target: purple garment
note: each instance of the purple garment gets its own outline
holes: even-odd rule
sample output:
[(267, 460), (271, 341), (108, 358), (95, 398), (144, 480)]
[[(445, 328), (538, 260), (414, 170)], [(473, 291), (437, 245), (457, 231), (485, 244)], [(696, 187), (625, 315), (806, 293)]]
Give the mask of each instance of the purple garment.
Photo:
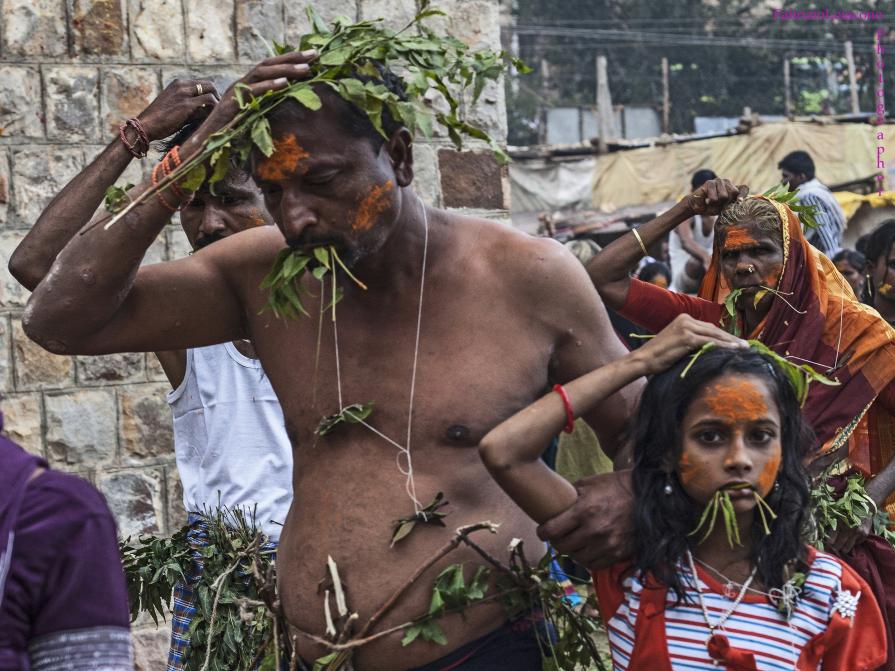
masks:
[[(75, 476), (49, 470), (28, 481), (34, 469), (46, 464), (0, 436), (0, 553), (9, 549), (9, 532), (13, 531), (9, 568), (0, 605), (0, 671), (27, 671), (32, 668), (55, 668), (38, 663), (34, 646), (45, 652), (42, 659), (84, 653), (114, 640), (115, 656), (129, 653), (129, 617), (126, 586), (117, 545), (115, 523), (101, 495), (86, 481)], [(103, 661), (88, 668), (103, 668)], [(83, 668), (74, 664), (63, 668)], [(78, 652), (77, 640), (83, 648)]]

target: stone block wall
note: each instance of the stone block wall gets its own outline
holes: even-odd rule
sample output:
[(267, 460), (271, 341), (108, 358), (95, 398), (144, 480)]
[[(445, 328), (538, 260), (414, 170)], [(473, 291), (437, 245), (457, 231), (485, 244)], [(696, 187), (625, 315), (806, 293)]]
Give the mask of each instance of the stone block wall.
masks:
[[(52, 467), (81, 475), (102, 491), (116, 517), (122, 535), (168, 534), (185, 522), (172, 446), (171, 419), (164, 397), (169, 388), (154, 355), (139, 353), (92, 357), (54, 357), (28, 340), (21, 328), (21, 315), (29, 294), (7, 273), (8, 258), (50, 199), (114, 137), (121, 119), (136, 115), (175, 77), (197, 75), (213, 79), (221, 91), (267, 53), (268, 40), (295, 42), (306, 29), (305, 2), (286, 0), (0, 0), (0, 329), (0, 402), (8, 435), (34, 453), (46, 457)], [(459, 154), (443, 136), (415, 143), (416, 188), (430, 204), (507, 220), (509, 182), (485, 145), (473, 142)], [(499, 48), (498, 0), (438, 0), (434, 3), (449, 14), (441, 26), (471, 45)], [(392, 26), (406, 23), (416, 11), (416, 0), (318, 0), (314, 5), (326, 19), (341, 14), (355, 20), (382, 17)], [(499, 138), (506, 137), (503, 87), (489, 86), (475, 109), (467, 109), (474, 121)], [(166, 633), (141, 623), (137, 628), (139, 669), (161, 669)], [(145, 264), (179, 258), (188, 252), (187, 240), (174, 222), (147, 252)], [(137, 181), (151, 169), (150, 159), (132, 163), (121, 180)]]

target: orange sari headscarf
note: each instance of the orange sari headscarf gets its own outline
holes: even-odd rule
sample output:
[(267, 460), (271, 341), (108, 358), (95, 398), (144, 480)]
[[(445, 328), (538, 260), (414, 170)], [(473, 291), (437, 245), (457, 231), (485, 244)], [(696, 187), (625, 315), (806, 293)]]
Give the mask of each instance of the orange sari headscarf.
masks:
[[(810, 245), (805, 238), (798, 217), (785, 205), (766, 198), (779, 214), (784, 250), (784, 266), (772, 306), (755, 337), (778, 354), (798, 364), (806, 363), (819, 372), (839, 381), (839, 386), (812, 384), (803, 411), (821, 446), (811, 459), (825, 466), (847, 455), (852, 463), (868, 475), (876, 474), (895, 455), (895, 420), (873, 400), (895, 377), (895, 330), (874, 310), (858, 301), (851, 288), (829, 259)], [(699, 297), (716, 302), (723, 302), (730, 290), (720, 270), (719, 239), (716, 235), (712, 260), (699, 292)]]

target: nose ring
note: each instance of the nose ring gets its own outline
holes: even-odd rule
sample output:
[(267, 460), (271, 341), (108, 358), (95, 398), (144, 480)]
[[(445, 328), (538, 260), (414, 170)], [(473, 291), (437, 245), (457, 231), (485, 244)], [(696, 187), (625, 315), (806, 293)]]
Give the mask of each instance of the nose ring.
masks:
[(754, 273), (756, 269), (755, 268), (753, 265), (749, 265), (746, 269), (746, 271), (749, 275), (750, 274)]

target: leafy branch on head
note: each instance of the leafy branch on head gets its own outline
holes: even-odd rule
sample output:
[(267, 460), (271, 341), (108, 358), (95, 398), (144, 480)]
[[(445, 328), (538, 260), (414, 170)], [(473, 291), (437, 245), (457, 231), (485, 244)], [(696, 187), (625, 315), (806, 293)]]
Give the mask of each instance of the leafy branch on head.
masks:
[[(412, 133), (419, 132), (428, 137), (432, 136), (434, 121), (443, 126), (457, 149), (462, 149), (464, 136), (487, 142), (499, 160), (506, 162), (508, 158), (495, 139), (482, 129), (466, 121), (460, 113), (459, 92), (472, 88), (472, 103), (476, 104), (488, 81), (497, 81), (510, 65), (523, 74), (531, 71), (522, 61), (503, 52), (487, 49), (475, 50), (453, 37), (440, 35), (424, 24), (427, 19), (446, 14), (429, 6), (429, 0), (421, 0), (419, 12), (403, 29), (395, 31), (383, 26), (381, 18), (352, 23), (345, 17), (338, 17), (328, 26), (310, 5), (307, 10), (312, 30), (300, 38), (298, 50), (316, 49), (319, 57), (310, 64), (310, 77), (255, 97), (241, 84), (235, 86), (234, 95), (240, 111), (233, 119), (207, 139), (197, 153), (108, 219), (99, 220), (107, 229), (147, 198), (176, 182), (181, 190), (194, 191), (206, 182), (213, 184), (225, 178), (232, 162), (245, 166), (253, 147), (269, 158), (275, 149), (267, 116), (284, 101), (291, 100), (311, 110), (321, 109), (322, 102), (314, 86), (325, 86), (363, 111), (375, 129), (386, 138), (383, 116), (386, 112)], [(385, 68), (402, 71), (401, 79), (405, 96), (391, 90), (381, 82)], [(447, 104), (447, 111), (433, 111), (425, 96), (431, 90), (437, 91)], [(290, 46), (273, 42), (276, 55), (292, 51)]]

